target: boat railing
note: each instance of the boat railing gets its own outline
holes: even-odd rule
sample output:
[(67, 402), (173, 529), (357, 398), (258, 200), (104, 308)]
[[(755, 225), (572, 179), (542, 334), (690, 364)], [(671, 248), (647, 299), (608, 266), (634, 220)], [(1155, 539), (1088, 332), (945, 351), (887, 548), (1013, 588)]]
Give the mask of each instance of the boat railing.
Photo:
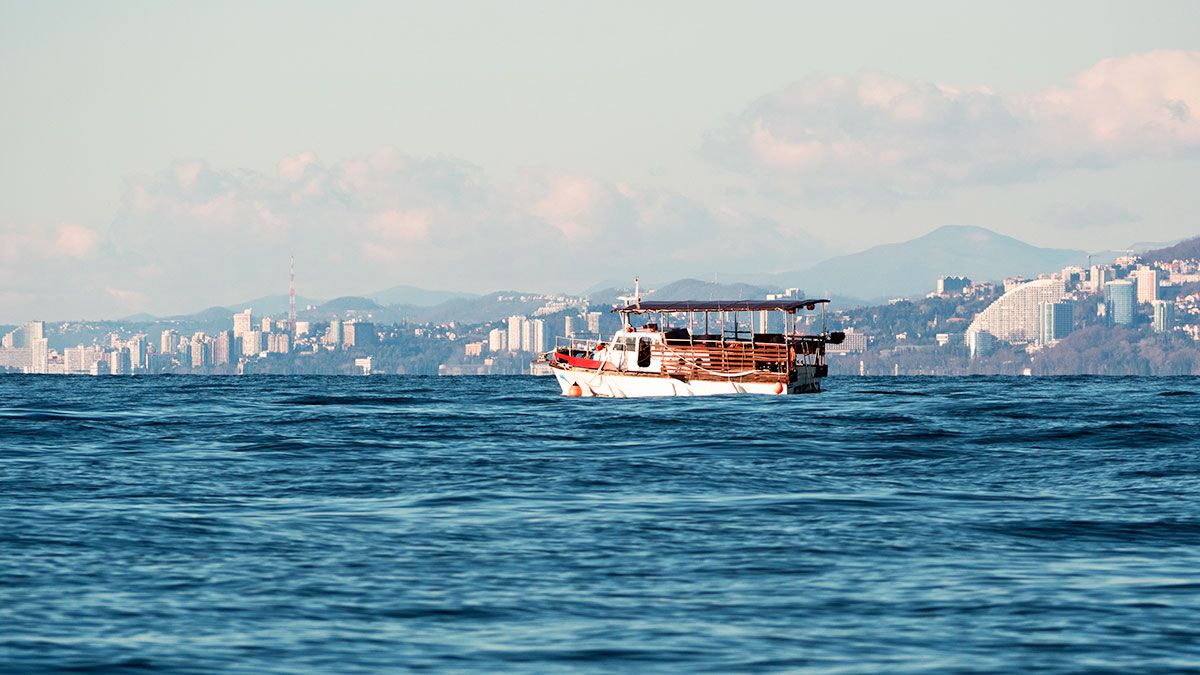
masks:
[(581, 353), (590, 354), (594, 353), (598, 344), (603, 341), (593, 338), (555, 337), (555, 351), (574, 355)]
[(794, 357), (787, 344), (720, 341), (664, 344), (654, 344), (652, 353), (661, 359), (663, 373), (669, 376), (687, 379), (735, 378), (742, 381), (788, 382), (791, 370), (789, 360)]

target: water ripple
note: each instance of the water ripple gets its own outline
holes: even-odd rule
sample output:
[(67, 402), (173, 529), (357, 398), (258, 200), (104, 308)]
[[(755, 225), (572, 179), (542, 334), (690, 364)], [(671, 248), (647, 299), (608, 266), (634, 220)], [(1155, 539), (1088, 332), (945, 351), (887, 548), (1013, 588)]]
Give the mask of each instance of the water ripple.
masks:
[(535, 378), (203, 378), (0, 378), (0, 671), (369, 672), (401, 670), (506, 671), (1175, 671), (1200, 669), (1200, 409), (1200, 381), (1187, 378), (834, 378), (822, 396), (603, 401), (559, 397), (553, 382)]

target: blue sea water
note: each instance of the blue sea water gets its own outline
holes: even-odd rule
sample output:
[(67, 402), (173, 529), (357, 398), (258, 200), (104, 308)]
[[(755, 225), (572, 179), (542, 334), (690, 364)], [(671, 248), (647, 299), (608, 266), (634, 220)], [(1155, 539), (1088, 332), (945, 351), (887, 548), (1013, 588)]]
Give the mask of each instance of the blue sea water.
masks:
[(118, 378), (0, 376), (0, 668), (9, 671), (82, 670), (378, 672), (417, 669), (465, 671), (1052, 671), (1137, 672), (1200, 669), (1200, 380), (1138, 378), (831, 378), (820, 396), (621, 400), (563, 399), (552, 380), (539, 378), (150, 377)]

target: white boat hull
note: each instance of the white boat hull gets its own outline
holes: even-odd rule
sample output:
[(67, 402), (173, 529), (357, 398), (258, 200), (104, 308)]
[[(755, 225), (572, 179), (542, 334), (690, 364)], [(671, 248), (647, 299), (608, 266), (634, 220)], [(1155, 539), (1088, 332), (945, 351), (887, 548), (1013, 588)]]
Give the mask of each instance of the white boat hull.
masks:
[[(601, 370), (588, 370), (553, 365), (552, 370), (562, 390), (563, 395), (572, 396), (618, 398), (744, 394), (781, 395), (820, 392), (820, 383), (816, 366), (800, 366), (796, 381), (786, 386), (779, 383), (738, 381), (733, 379), (723, 380), (685, 380), (651, 374), (635, 374)], [(578, 390), (572, 391), (573, 386), (578, 386)]]

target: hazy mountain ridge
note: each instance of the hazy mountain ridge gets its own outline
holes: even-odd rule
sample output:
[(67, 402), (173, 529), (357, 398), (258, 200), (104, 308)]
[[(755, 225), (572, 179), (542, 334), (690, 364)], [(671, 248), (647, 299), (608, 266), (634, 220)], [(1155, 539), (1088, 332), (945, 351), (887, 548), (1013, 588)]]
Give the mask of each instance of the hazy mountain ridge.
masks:
[(1041, 248), (982, 227), (968, 226), (944, 226), (915, 239), (872, 247), (860, 252), (827, 259), (807, 269), (774, 275), (780, 285), (797, 286), (819, 296), (826, 290), (835, 295), (877, 300), (928, 293), (934, 288), (936, 278), (943, 275), (965, 275), (976, 281), (1000, 280), (1009, 276), (1027, 276), (1056, 271), (1068, 265), (1086, 263), (1087, 255), (1083, 250)]
[(409, 285), (399, 285), (363, 296), (383, 306), (404, 305), (422, 307), (432, 307), (451, 300), (477, 298), (479, 294), (426, 289)]
[(1191, 259), (1200, 258), (1200, 236), (1190, 238), (1166, 247), (1147, 251), (1141, 254), (1143, 259), (1150, 262), (1162, 261), (1167, 262), (1180, 259)]
[[(764, 273), (705, 275), (719, 282), (690, 277), (659, 284), (642, 283), (643, 298), (665, 300), (740, 298), (759, 298), (787, 287), (799, 287), (810, 297), (828, 297), (841, 307), (876, 304), (895, 297), (921, 296), (933, 290), (937, 276), (960, 273), (976, 281), (998, 281), (1009, 276), (1032, 276), (1087, 262), (1087, 255), (1083, 250), (1042, 248), (979, 226), (944, 226), (912, 240), (876, 246), (858, 252), (829, 258), (803, 270), (774, 274)], [(514, 291), (499, 291), (479, 295), (398, 285), (372, 294), (343, 296), (326, 301), (297, 296), (300, 319), (316, 321), (355, 316), (383, 323), (395, 321), (437, 322), (454, 321), (470, 323), (500, 320), (514, 314), (528, 314), (542, 305), (542, 300), (520, 301), (520, 297), (533, 298), (542, 294)], [(193, 321), (208, 325), (229, 320), (234, 312), (250, 307), (256, 316), (286, 317), (287, 294), (275, 294), (224, 307), (214, 307), (189, 315), (177, 315), (164, 319)], [(632, 294), (632, 282), (612, 282), (583, 294), (594, 307), (603, 308), (620, 303), (619, 296)], [(1142, 254), (1149, 260), (1200, 257), (1200, 236)], [(138, 323), (160, 320), (146, 313), (125, 318)]]

